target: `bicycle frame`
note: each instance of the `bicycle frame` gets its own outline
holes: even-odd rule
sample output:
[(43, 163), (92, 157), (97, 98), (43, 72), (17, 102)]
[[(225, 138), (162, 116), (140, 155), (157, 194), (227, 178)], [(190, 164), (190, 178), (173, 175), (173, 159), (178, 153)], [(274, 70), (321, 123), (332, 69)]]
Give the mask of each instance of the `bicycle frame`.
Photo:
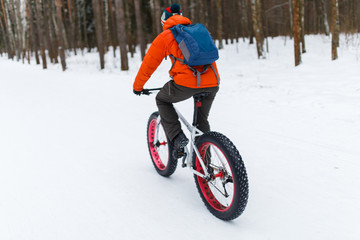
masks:
[[(186, 146), (185, 149), (185, 154), (183, 158), (183, 167), (187, 166), (191, 172), (207, 180), (210, 176), (205, 165), (203, 160), (195, 145), (195, 137), (201, 136), (204, 133), (197, 128), (189, 123), (176, 107), (174, 107), (177, 113), (180, 120), (186, 127), (190, 133), (191, 137), (190, 138), (190, 147)], [(201, 173), (193, 169), (192, 162), (193, 155), (194, 151), (198, 158), (204, 172), (204, 174)], [(157, 121), (156, 129), (154, 138), (154, 142), (155, 144), (158, 140), (158, 132), (161, 118), (159, 114)]]
[[(197, 128), (198, 124), (199, 113), (201, 113), (202, 101), (204, 97), (208, 97), (212, 93), (206, 92), (201, 92), (194, 95), (194, 106), (193, 121), (191, 125), (175, 106), (174, 108), (180, 121), (187, 129), (190, 133), (189, 144), (182, 149), (173, 149), (173, 144), (166, 139), (166, 133), (162, 125), (160, 127), (161, 119), (159, 112), (152, 113), (148, 121), (147, 128), (147, 141), (153, 165), (158, 173), (163, 176), (167, 177), (174, 173), (178, 163), (178, 159), (182, 158), (182, 168), (187, 167), (194, 176), (195, 182), (201, 198), (208, 209), (213, 215), (223, 220), (231, 220), (236, 218), (243, 212), (248, 200), (248, 181), (245, 167), (240, 154), (230, 139), (218, 132), (211, 131), (207, 132), (203, 132)], [(140, 94), (150, 95), (153, 91), (161, 89), (144, 89)], [(198, 141), (196, 146), (195, 139)]]

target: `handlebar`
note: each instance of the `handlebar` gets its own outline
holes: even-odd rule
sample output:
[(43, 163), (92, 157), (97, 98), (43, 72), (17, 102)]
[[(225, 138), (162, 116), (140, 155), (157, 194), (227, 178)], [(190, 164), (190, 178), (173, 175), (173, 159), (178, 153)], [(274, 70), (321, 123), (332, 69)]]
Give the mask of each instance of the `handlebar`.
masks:
[(154, 88), (150, 89), (144, 89), (141, 91), (141, 95), (149, 95), (153, 93), (153, 91), (158, 91), (162, 89), (160, 88)]

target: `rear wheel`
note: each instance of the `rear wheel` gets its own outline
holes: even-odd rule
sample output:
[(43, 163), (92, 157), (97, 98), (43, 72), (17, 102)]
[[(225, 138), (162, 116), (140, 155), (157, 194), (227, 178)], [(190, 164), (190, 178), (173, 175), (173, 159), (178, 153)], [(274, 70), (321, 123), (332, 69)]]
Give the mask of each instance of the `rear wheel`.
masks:
[[(210, 212), (217, 217), (223, 220), (231, 220), (236, 218), (242, 214), (246, 206), (248, 198), (248, 180), (246, 170), (240, 154), (232, 142), (225, 136), (216, 132), (207, 132), (200, 137), (196, 143), (196, 146), (205, 164), (205, 166), (210, 175), (210, 179), (205, 179), (196, 175), (194, 175), (195, 180), (198, 191), (203, 201)], [(204, 171), (196, 154), (193, 159), (193, 163), (194, 169), (204, 174)]]
[(176, 169), (177, 165), (177, 159), (172, 158), (172, 151), (173, 147), (171, 141), (169, 141), (167, 137), (160, 121), (158, 132), (158, 140), (154, 143), (155, 134), (158, 123), (158, 119), (159, 113), (155, 111), (150, 117), (148, 121), (147, 128), (147, 141), (150, 155), (154, 166), (157, 172), (161, 175), (167, 177), (173, 174)]

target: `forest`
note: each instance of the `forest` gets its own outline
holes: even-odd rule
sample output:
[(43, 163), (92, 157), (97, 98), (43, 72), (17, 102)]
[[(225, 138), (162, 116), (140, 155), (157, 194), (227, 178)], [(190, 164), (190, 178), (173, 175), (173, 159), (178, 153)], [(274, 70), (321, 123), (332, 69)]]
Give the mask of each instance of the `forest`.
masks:
[(66, 71), (66, 57), (70, 54), (80, 54), (85, 51), (95, 51), (99, 53), (100, 68), (104, 69), (105, 65), (104, 55), (111, 50), (114, 57), (119, 53), (121, 57), (121, 70), (129, 70), (129, 57), (133, 57), (136, 50), (141, 52), (140, 57), (144, 57), (148, 44), (162, 31), (160, 20), (162, 12), (173, 3), (179, 3), (184, 16), (188, 17), (193, 23), (202, 22), (208, 29), (220, 49), (227, 44), (247, 38), (257, 52), (259, 58), (265, 58), (268, 50), (267, 41), (268, 37), (287, 36), (294, 39), (294, 51), (295, 67), (301, 63), (301, 54), (306, 52), (305, 36), (309, 34), (326, 34), (332, 38), (332, 60), (338, 59), (337, 48), (339, 44), (339, 33), (354, 34), (360, 31), (360, 4), (358, 0), (180, 0), (176, 1), (160, 0), (0, 0), (0, 55), (14, 60), (25, 62), (35, 61), (46, 69), (48, 63), (55, 64), (61, 64), (63, 70)]

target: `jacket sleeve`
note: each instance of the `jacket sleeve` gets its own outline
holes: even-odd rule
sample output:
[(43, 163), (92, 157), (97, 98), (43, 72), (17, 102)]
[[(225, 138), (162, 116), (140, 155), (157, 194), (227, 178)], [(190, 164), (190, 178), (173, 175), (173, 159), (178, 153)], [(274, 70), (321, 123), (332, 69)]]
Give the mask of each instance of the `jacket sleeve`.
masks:
[(146, 83), (153, 73), (161, 63), (164, 58), (165, 58), (167, 50), (167, 45), (165, 41), (164, 40), (164, 34), (160, 34), (155, 38), (147, 52), (144, 58), (133, 85), (133, 89), (137, 91), (141, 91)]

